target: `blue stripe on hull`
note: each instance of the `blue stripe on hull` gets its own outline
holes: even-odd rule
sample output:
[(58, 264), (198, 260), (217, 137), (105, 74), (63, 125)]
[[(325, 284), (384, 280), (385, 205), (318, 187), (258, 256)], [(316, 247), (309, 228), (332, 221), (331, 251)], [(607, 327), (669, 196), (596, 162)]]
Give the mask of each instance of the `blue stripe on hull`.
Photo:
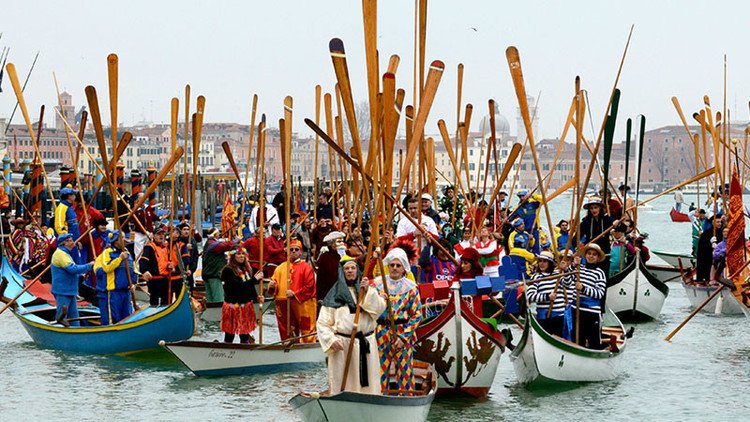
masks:
[(320, 362), (305, 362), (293, 363), (275, 364), (241, 367), (226, 368), (210, 370), (193, 371), (194, 374), (198, 376), (216, 376), (239, 375), (267, 374), (272, 373), (296, 371), (324, 366), (324, 362)]

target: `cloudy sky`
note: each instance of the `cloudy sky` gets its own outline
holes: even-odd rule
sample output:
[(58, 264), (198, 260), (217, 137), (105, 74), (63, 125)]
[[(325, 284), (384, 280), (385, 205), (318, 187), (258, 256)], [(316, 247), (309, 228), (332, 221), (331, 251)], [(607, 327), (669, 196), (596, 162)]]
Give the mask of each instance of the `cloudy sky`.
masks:
[[(106, 55), (114, 51), (120, 58), (120, 122), (127, 125), (144, 120), (168, 122), (170, 97), (183, 95), (185, 83), (191, 83), (193, 95), (204, 94), (207, 100), (205, 120), (249, 123), (252, 94), (259, 94), (259, 108), (272, 123), (281, 117), (283, 97), (293, 95), (295, 102), (294, 130), (308, 134), (301, 119), (314, 116), (314, 86), (320, 83), (325, 91), (331, 91), (335, 80), (327, 43), (334, 36), (345, 41), (356, 102), (367, 98), (360, 1), (338, 0), (250, 2), (242, 1), (10, 1), (4, 3), (1, 46), (11, 47), (9, 61), (15, 63), (23, 80), (37, 50), (41, 53), (27, 88), (27, 102), (34, 115), (42, 104), (55, 105), (53, 70), (78, 107), (84, 103), (84, 86), (91, 84), (98, 88), (102, 114), (108, 118)], [(750, 28), (743, 19), (750, 11), (750, 4), (743, 2), (653, 1), (510, 2), (432, 0), (428, 6), (427, 58), (444, 60), (446, 66), (426, 132), (437, 133), (436, 119), (444, 118), (452, 128), (455, 124), (456, 66), (465, 64), (463, 101), (475, 104), (473, 129), (477, 129), (480, 116), (486, 114), (488, 98), (494, 98), (516, 132), (516, 100), (504, 52), (509, 45), (518, 46), (529, 94), (540, 93), (540, 137), (559, 137), (573, 91), (573, 78), (579, 74), (590, 98), (594, 124), (598, 130), (631, 23), (636, 27), (620, 81), (622, 118), (644, 113), (649, 128), (678, 123), (670, 98), (677, 95), (687, 113), (701, 107), (703, 94), (709, 94), (716, 111), (722, 107), (723, 54), (728, 56), (728, 104), (734, 120), (748, 121), (750, 55), (747, 50)], [(391, 54), (399, 54), (402, 60), (396, 79), (398, 87), (406, 88), (411, 99), (413, 51), (413, 2), (402, 0), (380, 0), (377, 32), (382, 70)], [(0, 96), (0, 117), (8, 117), (16, 101), (6, 76)], [(46, 121), (51, 124), (53, 116), (48, 112)]]

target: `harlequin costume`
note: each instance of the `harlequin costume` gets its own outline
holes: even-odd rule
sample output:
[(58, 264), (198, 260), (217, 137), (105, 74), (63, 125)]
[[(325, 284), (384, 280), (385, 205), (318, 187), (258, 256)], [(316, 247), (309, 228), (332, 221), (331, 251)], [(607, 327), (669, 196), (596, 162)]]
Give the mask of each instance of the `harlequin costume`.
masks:
[[(390, 276), (386, 276), (389, 299), (395, 323), (395, 334), (391, 328), (391, 324), (387, 310), (378, 319), (376, 334), (381, 365), (381, 385), (383, 390), (387, 390), (391, 387), (400, 390), (414, 390), (413, 363), (413, 349), (417, 339), (416, 330), (422, 319), (421, 300), (415, 283), (406, 277), (394, 281)], [(383, 260), (386, 265), (395, 260), (400, 261), (405, 270), (408, 271), (409, 263), (405, 252), (399, 248), (393, 248)], [(384, 293), (383, 278), (379, 277), (374, 282), (379, 292)], [(389, 386), (389, 372), (394, 370), (396, 386)], [(398, 337), (405, 343), (402, 349), (396, 349), (396, 341)]]

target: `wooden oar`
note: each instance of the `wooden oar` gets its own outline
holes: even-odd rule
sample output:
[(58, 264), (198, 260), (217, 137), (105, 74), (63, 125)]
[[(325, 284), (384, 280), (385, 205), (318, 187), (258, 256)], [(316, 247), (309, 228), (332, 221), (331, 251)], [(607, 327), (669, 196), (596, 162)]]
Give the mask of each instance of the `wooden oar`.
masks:
[[(706, 300), (697, 307), (671, 332), (668, 335), (664, 340), (668, 342), (702, 309), (714, 298), (727, 286), (722, 283)], [(743, 266), (736, 271), (727, 279), (731, 280), (738, 275), (750, 264), (750, 260), (746, 260)]]

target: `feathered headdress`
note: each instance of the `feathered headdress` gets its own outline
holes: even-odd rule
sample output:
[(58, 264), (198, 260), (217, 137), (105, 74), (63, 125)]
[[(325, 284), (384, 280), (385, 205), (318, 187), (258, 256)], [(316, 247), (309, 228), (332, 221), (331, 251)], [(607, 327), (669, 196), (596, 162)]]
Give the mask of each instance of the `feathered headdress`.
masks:
[(416, 265), (419, 255), (417, 247), (413, 241), (403, 237), (399, 237), (401, 238), (396, 238), (389, 248), (386, 254), (395, 248), (401, 248), (406, 254), (409, 261), (412, 265)]

